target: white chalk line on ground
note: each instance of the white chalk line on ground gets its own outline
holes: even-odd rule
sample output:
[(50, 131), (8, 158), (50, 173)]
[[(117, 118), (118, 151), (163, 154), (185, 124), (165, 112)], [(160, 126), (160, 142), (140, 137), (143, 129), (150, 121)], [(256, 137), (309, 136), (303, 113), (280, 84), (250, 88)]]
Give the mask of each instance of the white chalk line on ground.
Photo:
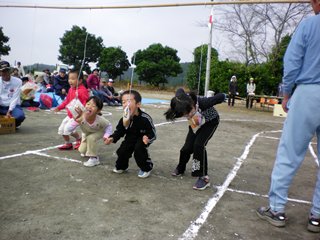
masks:
[[(58, 145), (54, 146), (48, 147), (42, 149), (34, 150), (29, 150), (22, 153), (10, 155), (0, 157), (0, 160), (3, 160), (11, 158), (20, 157), (24, 155), (32, 154), (41, 155), (46, 157), (50, 157), (51, 156), (52, 158), (59, 159), (66, 161), (68, 161), (80, 163), (81, 161), (73, 159), (62, 157), (54, 156), (47, 154), (39, 153), (41, 152), (58, 148), (58, 147), (62, 145)], [(171, 124), (174, 122), (163, 122), (154, 125), (155, 127), (160, 126)], [(184, 122), (188, 120), (177, 120), (179, 121), (174, 121), (177, 122)]]
[[(266, 198), (268, 198), (268, 195), (264, 194), (260, 194), (248, 191), (239, 190), (228, 188), (227, 187), (227, 191), (238, 193), (254, 196)], [(310, 205), (313, 204), (309, 201), (296, 199), (290, 198), (286, 199), (291, 202), (306, 204)], [(219, 189), (220, 187), (218, 186), (217, 188)]]
[[(250, 151), (251, 146), (253, 145), (257, 137), (263, 137), (277, 140), (278, 138), (271, 137), (265, 136), (261, 136), (261, 134), (272, 133), (278, 133), (282, 130), (276, 130), (274, 131), (263, 131), (254, 135), (246, 146), (242, 155), (238, 158), (232, 170), (228, 174), (226, 179), (222, 185), (217, 187), (218, 191), (208, 200), (207, 204), (204, 209), (200, 215), (189, 227), (185, 232), (179, 239), (183, 240), (186, 239), (193, 239), (197, 236), (198, 232), (202, 226), (205, 222), (208, 216), (226, 191), (236, 192), (255, 196), (268, 197), (267, 195), (263, 195), (256, 193), (246, 191), (236, 190), (228, 188), (228, 187), (235, 177), (242, 164), (247, 157)], [(82, 161), (63, 157), (53, 156), (45, 153), (41, 153), (42, 151), (51, 150), (57, 148), (62, 145), (58, 145), (32, 151), (27, 151), (23, 153), (0, 157), (0, 160), (17, 157), (29, 154), (33, 154), (50, 158), (78, 163), (82, 163)], [(155, 127), (176, 123), (188, 121), (184, 119), (171, 122), (164, 122), (156, 124), (155, 123)], [(294, 199), (287, 199), (290, 201), (301, 203), (311, 204), (310, 202), (302, 200)], [(247, 122), (251, 122), (253, 120), (236, 119), (235, 121)], [(309, 146), (312, 156), (316, 157), (312, 147)], [(225, 119), (224, 121), (229, 121), (229, 119)], [(271, 122), (274, 123), (280, 123), (278, 122)]]
[(263, 123), (270, 123), (283, 124), (283, 122), (275, 121), (269, 121), (271, 120), (265, 121), (250, 119), (221, 119), (221, 121), (227, 121), (242, 122), (248, 122)]
[(309, 150), (315, 161), (318, 167), (319, 167), (319, 161), (317, 156), (315, 152), (314, 151), (314, 150), (312, 146), (310, 142), (309, 144)]
[[(283, 131), (281, 130), (275, 130), (273, 131), (265, 131), (258, 133), (254, 135), (246, 146), (244, 151), (242, 155), (238, 158), (236, 164), (235, 162), (233, 169), (229, 173), (225, 181), (221, 186), (217, 187), (218, 191), (209, 199), (204, 209), (198, 218), (193, 222), (191, 224), (187, 230), (183, 234), (178, 240), (190, 240), (194, 239), (197, 235), (200, 229), (205, 222), (211, 212), (226, 191), (231, 191), (251, 195), (264, 197), (268, 198), (268, 196), (255, 193), (247, 191), (234, 190), (228, 187), (237, 174), (237, 173), (245, 159), (246, 159), (250, 151), (251, 146), (253, 145), (257, 137), (265, 137), (260, 134), (271, 133), (278, 133)], [(288, 198), (288, 202), (289, 201), (300, 203), (311, 204), (311, 202), (303, 200)], [(313, 151), (313, 147), (310, 150), (311, 142), (309, 146), (310, 151)], [(317, 155), (313, 154), (314, 158)]]
[(197, 236), (198, 232), (202, 226), (205, 222), (211, 212), (221, 198), (227, 190), (228, 187), (236, 175), (242, 164), (245, 159), (246, 159), (250, 149), (257, 137), (265, 132), (264, 131), (254, 135), (246, 146), (243, 153), (242, 154), (237, 160), (233, 167), (227, 176), (226, 179), (222, 185), (218, 190), (208, 201), (204, 209), (198, 218), (193, 222), (191, 224), (188, 228), (179, 239), (182, 240), (189, 240), (193, 239)]
[(57, 159), (60, 160), (68, 161), (82, 164), (82, 161), (69, 158), (63, 157), (53, 156), (48, 154), (37, 152), (39, 151), (36, 151), (31, 153), (33, 154), (46, 157), (51, 158)]
[(43, 151), (51, 150), (57, 148), (62, 145), (57, 145), (55, 146), (47, 147), (42, 149), (34, 150), (29, 150), (22, 153), (10, 155), (0, 157), (0, 160), (4, 160), (10, 158), (19, 157), (25, 155), (31, 154), (35, 154)]
[[(319, 167), (319, 161), (317, 156), (312, 146), (312, 145), (316, 145), (318, 143), (310, 142), (308, 147), (311, 154), (314, 159), (315, 162), (318, 167)], [(265, 138), (275, 140), (280, 140), (280, 138), (265, 136), (260, 136), (261, 138)]]

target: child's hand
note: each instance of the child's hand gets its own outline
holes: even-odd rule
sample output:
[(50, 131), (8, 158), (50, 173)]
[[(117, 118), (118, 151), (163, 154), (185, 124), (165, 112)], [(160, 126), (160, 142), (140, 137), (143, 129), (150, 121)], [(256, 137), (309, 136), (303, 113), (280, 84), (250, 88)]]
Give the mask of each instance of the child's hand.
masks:
[(130, 123), (130, 112), (129, 105), (126, 107), (125, 108), (123, 114), (123, 124), (126, 129), (129, 125)]
[(142, 140), (146, 146), (149, 142), (149, 139), (145, 134), (142, 139)]
[(83, 113), (82, 109), (78, 106), (77, 107), (76, 105), (75, 110), (77, 113), (78, 114), (75, 119), (77, 119), (81, 117)]
[(113, 142), (113, 138), (111, 137), (112, 138), (108, 137), (110, 138), (105, 138), (104, 141), (105, 144), (108, 145), (112, 143)]
[(82, 112), (83, 112), (79, 106), (77, 106), (76, 105), (75, 110), (78, 114), (82, 114)]
[(55, 112), (59, 112), (60, 110), (56, 107), (53, 111)]

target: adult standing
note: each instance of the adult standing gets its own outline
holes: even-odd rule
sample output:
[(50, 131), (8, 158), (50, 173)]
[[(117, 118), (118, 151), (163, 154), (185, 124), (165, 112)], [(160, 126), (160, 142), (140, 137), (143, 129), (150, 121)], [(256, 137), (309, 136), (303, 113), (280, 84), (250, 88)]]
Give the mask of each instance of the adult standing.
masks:
[(228, 102), (228, 106), (234, 106), (235, 98), (236, 95), (238, 95), (238, 92), (237, 79), (235, 75), (233, 75), (230, 80), (229, 85), (229, 93)]
[(249, 102), (250, 104), (250, 108), (252, 108), (253, 104), (254, 97), (256, 88), (256, 84), (254, 83), (254, 79), (251, 77), (248, 82), (246, 87), (247, 93), (246, 104), (246, 108), (249, 108)]
[[(320, 16), (320, 0), (311, 0), (312, 7), (316, 15), (308, 18), (301, 22), (293, 36), (285, 54), (284, 61), (283, 89), (284, 97), (282, 103), (283, 110), (288, 113), (279, 144), (276, 159), (271, 177), (271, 184), (269, 194), (269, 206), (260, 208), (256, 211), (259, 217), (278, 227), (284, 227), (286, 222), (285, 207), (288, 197), (288, 190), (292, 182), (293, 178), (303, 161), (310, 142), (316, 133), (318, 142), (317, 146), (318, 158), (320, 158), (320, 74)], [(320, 232), (320, 168), (318, 168), (317, 178), (307, 228), (310, 232)], [(293, 93), (292, 92), (295, 86), (296, 87)]]
[(22, 82), (21, 79), (10, 75), (11, 68), (9, 63), (6, 61), (0, 61), (0, 71), (1, 75), (0, 80), (0, 115), (4, 115), (9, 118), (10, 117), (15, 118), (15, 124), (18, 128), (25, 119), (25, 115), (20, 105), (20, 98)]
[(23, 66), (22, 67), (21, 62), (17, 62), (17, 66), (16, 67), (18, 70), (19, 78), (21, 78), (25, 76), (25, 72)]

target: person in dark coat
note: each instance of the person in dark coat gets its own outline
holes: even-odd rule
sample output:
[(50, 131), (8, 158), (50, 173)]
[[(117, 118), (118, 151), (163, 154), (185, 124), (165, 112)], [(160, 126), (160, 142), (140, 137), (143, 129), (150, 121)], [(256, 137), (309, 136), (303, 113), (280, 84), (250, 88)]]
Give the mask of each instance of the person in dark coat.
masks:
[(235, 96), (239, 94), (238, 91), (237, 80), (236, 76), (232, 76), (229, 83), (229, 93), (228, 102), (228, 106), (234, 106), (235, 98)]
[(53, 86), (55, 94), (61, 97), (62, 101), (65, 98), (69, 90), (70, 86), (68, 80), (68, 76), (66, 73), (66, 69), (61, 68), (59, 71), (59, 74), (54, 77), (54, 86)]

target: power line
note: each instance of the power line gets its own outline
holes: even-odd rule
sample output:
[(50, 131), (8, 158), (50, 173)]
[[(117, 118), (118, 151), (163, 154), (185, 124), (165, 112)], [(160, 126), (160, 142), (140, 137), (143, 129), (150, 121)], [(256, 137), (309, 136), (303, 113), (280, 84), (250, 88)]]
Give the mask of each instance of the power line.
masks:
[(183, 7), (202, 6), (219, 5), (242, 4), (253, 4), (288, 3), (309, 3), (309, 0), (238, 0), (232, 1), (226, 1), (204, 2), (198, 2), (182, 3), (160, 4), (152, 4), (130, 5), (96, 6), (65, 6), (43, 5), (29, 5), (7, 4), (0, 4), (0, 8), (29, 8), (50, 9), (70, 9), (74, 10), (95, 9), (125, 9), (148, 8), (154, 8), (177, 7)]

